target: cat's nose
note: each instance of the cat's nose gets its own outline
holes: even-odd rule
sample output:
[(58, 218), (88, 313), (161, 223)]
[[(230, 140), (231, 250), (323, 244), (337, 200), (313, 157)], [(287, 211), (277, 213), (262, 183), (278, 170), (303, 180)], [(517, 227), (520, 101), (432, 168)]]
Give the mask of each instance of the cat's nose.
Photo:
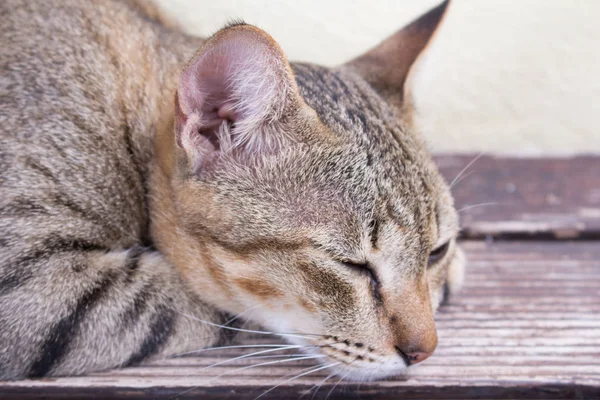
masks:
[(430, 357), (434, 352), (423, 352), (425, 351), (417, 352), (404, 352), (400, 347), (396, 346), (396, 350), (403, 359), (407, 365), (407, 366), (416, 364), (421, 362)]

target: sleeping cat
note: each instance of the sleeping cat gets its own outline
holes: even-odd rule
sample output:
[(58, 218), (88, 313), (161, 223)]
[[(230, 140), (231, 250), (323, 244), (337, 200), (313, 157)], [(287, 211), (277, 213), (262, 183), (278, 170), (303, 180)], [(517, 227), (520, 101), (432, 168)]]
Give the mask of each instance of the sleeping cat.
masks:
[(354, 380), (389, 376), (428, 357), (438, 344), (433, 314), (446, 293), (460, 286), (464, 258), (455, 241), (459, 225), (449, 188), (439, 174), (411, 120), (412, 103), (407, 81), (413, 64), (429, 42), (447, 7), (445, 2), (359, 58), (335, 68), (288, 62), (277, 43), (261, 29), (242, 23), (230, 24), (208, 39), (186, 36), (146, 1), (4, 0), (1, 4), (0, 95), (0, 379), (67, 375), (132, 365), (154, 358), (214, 345), (222, 339), (226, 315), (242, 314), (244, 318), (282, 335), (310, 352), (326, 355), (321, 360)]

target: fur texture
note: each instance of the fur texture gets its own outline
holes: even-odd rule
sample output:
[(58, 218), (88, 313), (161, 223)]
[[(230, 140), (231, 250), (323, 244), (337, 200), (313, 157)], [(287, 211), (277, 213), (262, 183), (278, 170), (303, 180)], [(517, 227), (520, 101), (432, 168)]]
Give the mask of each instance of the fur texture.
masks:
[[(459, 226), (449, 190), (440, 176), (418, 134), (410, 126), (410, 110), (403, 96), (390, 98), (390, 87), (404, 90), (408, 72), (433, 33), (444, 11), (439, 8), (387, 41), (404, 41), (419, 50), (376, 61), (394, 63), (407, 74), (373, 73), (372, 54), (335, 69), (288, 62), (276, 42), (261, 30), (243, 23), (227, 27), (206, 41), (183, 35), (148, 2), (53, 0), (49, 2), (2, 1), (0, 108), (0, 379), (73, 374), (135, 364), (147, 359), (212, 345), (220, 340), (220, 330), (199, 320), (223, 323), (225, 313), (240, 314), (276, 332), (297, 332), (296, 343), (306, 344), (344, 366), (335, 368), (356, 379), (395, 374), (411, 362), (411, 353), (432, 353), (437, 343), (433, 314), (448, 287), (458, 288), (464, 259), (454, 240)], [(448, 247), (441, 259), (431, 262), (433, 249)]]

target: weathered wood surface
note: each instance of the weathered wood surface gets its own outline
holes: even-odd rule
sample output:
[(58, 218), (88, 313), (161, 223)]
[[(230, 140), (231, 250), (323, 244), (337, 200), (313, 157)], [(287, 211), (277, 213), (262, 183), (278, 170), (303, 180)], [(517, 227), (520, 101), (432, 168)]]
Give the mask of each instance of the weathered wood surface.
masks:
[[(482, 238), (487, 236), (511, 238), (591, 238), (600, 239), (600, 156), (583, 156), (568, 158), (514, 158), (483, 156), (476, 160), (455, 184), (452, 191), (456, 200), (457, 207), (461, 212), (464, 238)], [(459, 172), (473, 160), (475, 156), (460, 156), (445, 155), (436, 157), (441, 172), (451, 183)], [(488, 204), (478, 207), (468, 207), (478, 204)]]
[[(466, 285), (463, 292), (438, 313), (440, 344), (434, 356), (421, 365), (411, 367), (406, 375), (392, 380), (366, 383), (337, 383), (339, 378), (331, 378), (315, 393), (314, 387), (323, 381), (329, 372), (322, 371), (290, 381), (265, 395), (262, 399), (325, 399), (329, 394), (329, 399), (405, 399), (562, 398), (591, 399), (600, 398), (600, 243), (591, 241), (563, 242), (500, 242), (471, 241), (462, 243), (470, 260)], [(202, 353), (198, 356), (164, 360), (145, 366), (79, 377), (0, 383), (0, 398), (43, 396), (47, 398), (113, 397), (174, 399), (179, 398), (223, 399), (228, 398), (254, 399), (270, 388), (301, 373), (313, 364), (309, 360), (255, 368), (240, 368), (274, 359), (243, 359), (209, 368), (213, 364), (248, 352), (232, 349), (227, 351)], [(262, 338), (254, 343), (275, 343), (268, 339)]]

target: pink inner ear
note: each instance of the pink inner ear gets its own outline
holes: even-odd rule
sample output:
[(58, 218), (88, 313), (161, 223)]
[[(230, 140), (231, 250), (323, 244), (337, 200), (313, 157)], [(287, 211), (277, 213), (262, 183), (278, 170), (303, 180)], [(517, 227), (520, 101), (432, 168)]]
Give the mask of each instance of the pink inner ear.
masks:
[(224, 103), (218, 110), (217, 114), (220, 119), (224, 120), (235, 121), (238, 117), (235, 111), (234, 105), (230, 103)]
[(204, 52), (198, 55), (182, 74), (179, 88), (181, 109), (186, 116), (195, 111), (202, 115), (202, 121), (209, 123), (217, 119), (239, 122), (256, 123), (279, 114), (284, 106), (287, 93), (293, 84), (286, 68), (287, 62), (281, 53), (270, 44), (266, 35), (258, 35), (254, 32), (242, 31), (228, 34), (218, 40)]
[(183, 72), (180, 84), (181, 96), (180, 101), (183, 112), (187, 115), (194, 112), (200, 112), (203, 121), (210, 125), (217, 122), (225, 120), (238, 121), (245, 117), (252, 117), (251, 113), (268, 109), (273, 99), (269, 87), (277, 86), (276, 77), (269, 71), (272, 67), (269, 58), (273, 58), (264, 45), (242, 38), (232, 38), (225, 43), (212, 47), (202, 54)]
[(250, 27), (243, 29), (222, 31), (206, 44), (206, 49), (198, 54), (181, 74), (177, 98), (179, 108), (176, 114), (176, 128), (179, 142), (189, 156), (193, 157), (196, 163), (207, 159), (206, 155), (216, 150), (221, 150), (244, 146), (244, 149), (261, 149), (273, 146), (280, 139), (266, 135), (264, 127), (278, 119), (289, 102), (288, 92), (294, 88), (293, 76), (289, 72), (289, 66), (283, 55), (264, 32)]
[[(200, 113), (203, 123), (210, 125), (223, 120), (228, 113), (220, 111), (233, 97), (231, 91), (228, 87), (227, 65), (229, 60), (223, 55), (209, 51), (200, 56), (182, 74), (180, 86), (180, 102), (182, 110), (185, 115), (189, 115), (193, 113)], [(224, 109), (232, 108), (231, 104)]]
[(225, 121), (235, 122), (237, 118), (232, 101), (234, 97), (228, 84), (227, 69), (222, 67), (229, 61), (222, 55), (209, 52), (200, 56), (182, 73), (178, 97), (179, 112), (176, 116), (178, 142), (194, 160), (194, 164), (198, 164), (208, 154), (221, 149), (218, 132)]

